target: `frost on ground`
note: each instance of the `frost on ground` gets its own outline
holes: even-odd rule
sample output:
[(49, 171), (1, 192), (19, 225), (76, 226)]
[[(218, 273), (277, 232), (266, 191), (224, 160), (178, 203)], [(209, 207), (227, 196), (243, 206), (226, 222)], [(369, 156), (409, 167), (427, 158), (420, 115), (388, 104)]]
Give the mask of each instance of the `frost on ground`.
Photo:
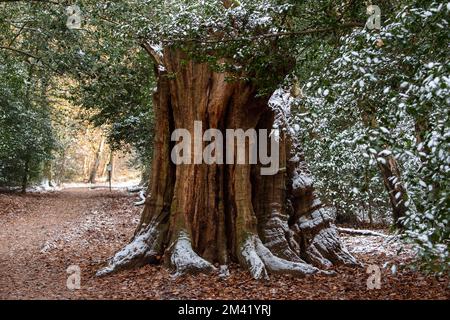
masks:
[[(86, 248), (94, 244), (93, 242), (100, 243), (107, 240), (101, 231), (106, 229), (113, 230), (117, 222), (115, 218), (110, 215), (105, 213), (105, 211), (92, 210), (85, 216), (80, 217), (77, 221), (65, 222), (61, 227), (64, 229), (54, 230), (48, 235), (48, 239), (42, 246), (40, 252), (43, 253), (48, 253), (56, 249), (61, 249), (76, 241), (78, 246), (82, 248)], [(87, 235), (97, 233), (99, 235), (94, 239)], [(138, 217), (134, 217), (134, 223), (138, 223)]]
[(386, 260), (386, 263), (394, 261), (398, 263), (402, 263), (413, 260), (416, 254), (416, 253), (412, 245), (406, 244), (396, 237), (387, 235), (384, 237), (369, 235), (361, 235), (355, 236), (341, 233), (341, 238), (349, 252), (353, 255), (358, 256), (365, 255), (363, 256), (382, 257)]

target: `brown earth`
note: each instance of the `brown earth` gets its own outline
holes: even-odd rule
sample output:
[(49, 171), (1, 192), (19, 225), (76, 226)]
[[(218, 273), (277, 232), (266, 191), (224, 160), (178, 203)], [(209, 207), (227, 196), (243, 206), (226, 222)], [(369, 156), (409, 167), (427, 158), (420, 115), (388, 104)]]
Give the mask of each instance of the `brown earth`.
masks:
[[(231, 276), (223, 280), (215, 274), (174, 278), (169, 271), (159, 266), (147, 266), (136, 270), (124, 271), (114, 275), (100, 278), (95, 276), (95, 272), (101, 267), (106, 259), (128, 242), (139, 220), (141, 207), (134, 207), (135, 196), (119, 191), (93, 190), (80, 188), (48, 193), (22, 195), (14, 194), (0, 194), (0, 299), (446, 299), (450, 297), (448, 278), (438, 278), (400, 267), (393, 275), (390, 268), (392, 264), (399, 265), (409, 263), (412, 257), (406, 253), (397, 254), (398, 246), (394, 246), (377, 237), (355, 237), (343, 236), (344, 241), (357, 258), (366, 265), (375, 264), (382, 267), (381, 290), (368, 290), (366, 268), (352, 269), (338, 266), (336, 276), (312, 276), (300, 279), (287, 276), (271, 276), (270, 281), (254, 281), (247, 272), (236, 266), (231, 266)], [(66, 282), (69, 275), (66, 271), (70, 265), (78, 265), (81, 270), (81, 289), (72, 291), (67, 288)], [(389, 266), (383, 268), (387, 261)]]

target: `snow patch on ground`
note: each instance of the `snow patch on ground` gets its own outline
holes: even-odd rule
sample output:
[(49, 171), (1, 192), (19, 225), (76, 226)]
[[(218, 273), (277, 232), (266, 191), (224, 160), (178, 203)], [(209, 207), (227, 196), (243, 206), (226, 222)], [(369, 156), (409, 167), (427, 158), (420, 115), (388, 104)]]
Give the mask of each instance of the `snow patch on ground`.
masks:
[[(63, 232), (59, 231), (51, 233), (48, 240), (42, 245), (40, 252), (45, 254), (57, 249), (60, 250), (76, 241), (79, 246), (86, 248), (92, 245), (87, 239), (89, 239), (88, 234), (93, 233), (98, 233), (97, 241), (108, 241), (108, 239), (100, 237), (104, 234), (105, 229), (114, 230), (118, 220), (102, 211), (93, 210), (91, 213), (85, 216), (77, 223), (68, 224)], [(137, 223), (139, 217), (135, 217), (134, 223)]]
[(406, 244), (396, 237), (379, 237), (367, 235), (356, 236), (352, 235), (341, 234), (341, 238), (347, 249), (351, 254), (357, 254), (372, 256), (378, 256), (383, 255), (388, 259), (392, 259), (409, 260), (415, 257), (416, 253), (412, 245)]
[[(109, 184), (107, 182), (95, 184), (90, 184), (79, 182), (73, 182), (69, 183), (63, 183), (61, 186), (62, 189), (81, 188), (94, 187), (98, 188), (100, 187), (109, 188)], [(112, 184), (112, 188), (115, 189), (124, 189), (136, 187), (140, 183), (140, 179), (136, 179), (132, 180), (119, 182), (115, 182)]]

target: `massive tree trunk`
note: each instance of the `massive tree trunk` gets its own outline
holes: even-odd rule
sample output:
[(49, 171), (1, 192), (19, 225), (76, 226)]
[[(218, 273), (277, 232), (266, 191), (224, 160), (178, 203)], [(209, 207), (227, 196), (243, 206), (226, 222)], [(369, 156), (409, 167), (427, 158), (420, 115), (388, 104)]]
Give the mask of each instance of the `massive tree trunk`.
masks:
[(194, 133), (194, 121), (201, 121), (204, 130), (213, 128), (225, 133), (225, 129), (271, 129), (274, 122), (274, 111), (268, 107), (269, 97), (259, 97), (254, 84), (242, 81), (229, 82), (226, 74), (214, 72), (206, 63), (198, 63), (190, 60), (178, 49), (166, 48), (160, 56), (147, 47), (159, 65), (156, 69), (158, 82), (157, 90), (154, 95), (154, 108), (156, 119), (156, 126), (152, 176), (150, 180), (149, 193), (139, 225), (131, 242), (113, 257), (99, 275), (149, 263), (163, 262), (178, 274), (215, 271), (218, 265), (224, 266), (234, 260), (248, 269), (254, 278), (266, 278), (269, 273), (288, 273), (299, 276), (321, 272), (319, 268), (326, 268), (339, 263), (353, 265), (358, 263), (342, 246), (331, 216), (315, 195), (311, 179), (307, 173), (302, 159), (291, 155), (289, 139), (282, 133), (280, 139), (280, 171), (272, 176), (260, 176), (260, 165), (240, 164), (190, 164), (174, 165), (171, 161), (171, 151), (174, 144), (171, 140), (172, 131), (181, 127)]

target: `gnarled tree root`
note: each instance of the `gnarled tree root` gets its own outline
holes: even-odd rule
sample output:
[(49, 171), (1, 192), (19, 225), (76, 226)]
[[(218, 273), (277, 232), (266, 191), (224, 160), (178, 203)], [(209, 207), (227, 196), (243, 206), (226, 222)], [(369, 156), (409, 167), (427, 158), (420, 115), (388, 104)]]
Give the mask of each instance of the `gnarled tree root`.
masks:
[(96, 273), (97, 276), (101, 276), (105, 275), (126, 269), (129, 269), (141, 266), (159, 261), (163, 235), (164, 236), (159, 228), (157, 223), (151, 223), (135, 236), (132, 241), (119, 251), (107, 262), (107, 266), (103, 268)]
[[(330, 275), (335, 273), (331, 271), (324, 271), (306, 263), (286, 260), (276, 256), (263, 244), (258, 236), (252, 234), (247, 237), (240, 249), (239, 259), (242, 265), (246, 266), (254, 279), (268, 279), (268, 274), (287, 274), (298, 277), (320, 273)], [(149, 226), (131, 242), (110, 259), (107, 266), (97, 272), (97, 276), (102, 276), (122, 270), (142, 266), (148, 263), (157, 262), (159, 253), (152, 242), (158, 241), (158, 234), (154, 227)], [(177, 238), (167, 249), (167, 263), (169, 267), (174, 270), (174, 276), (180, 276), (186, 274), (210, 273), (214, 272), (218, 273), (220, 277), (225, 277), (229, 274), (227, 266), (221, 266), (220, 271), (212, 264), (198, 255), (192, 248), (190, 236), (186, 231), (180, 231)]]
[(296, 224), (296, 234), (302, 236), (298, 241), (302, 247), (302, 257), (306, 261), (320, 268), (329, 268), (337, 264), (352, 266), (360, 266), (358, 262), (347, 250), (342, 244), (336, 227), (333, 223), (333, 219), (326, 208), (319, 208), (311, 213), (301, 217)]
[(247, 266), (254, 279), (268, 279), (268, 273), (279, 274), (288, 274), (299, 277), (303, 277), (312, 274), (321, 273), (330, 275), (335, 274), (331, 271), (324, 271), (306, 263), (289, 261), (275, 256), (268, 248), (264, 246), (259, 237), (255, 235), (249, 235), (242, 245), (240, 251), (240, 261)]
[(189, 234), (185, 231), (180, 231), (178, 237), (169, 249), (168, 252), (170, 256), (170, 266), (175, 269), (174, 276), (180, 276), (186, 274), (209, 273), (217, 270), (212, 264), (201, 257), (196, 253), (194, 251), (191, 244), (191, 240)]

